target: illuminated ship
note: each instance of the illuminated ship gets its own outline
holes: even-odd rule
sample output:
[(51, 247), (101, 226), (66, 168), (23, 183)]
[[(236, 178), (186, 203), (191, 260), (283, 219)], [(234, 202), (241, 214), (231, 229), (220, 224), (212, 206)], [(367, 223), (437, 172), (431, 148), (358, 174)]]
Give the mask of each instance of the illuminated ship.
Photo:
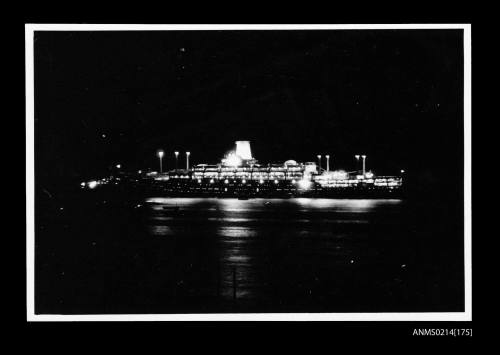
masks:
[(199, 164), (184, 170), (174, 170), (161, 174), (154, 174), (154, 180), (158, 188), (168, 195), (232, 196), (243, 197), (252, 196), (279, 196), (283, 197), (304, 196), (349, 196), (353, 195), (366, 196), (398, 196), (402, 189), (403, 181), (402, 176), (376, 176), (370, 171), (366, 172), (363, 165), (363, 171), (348, 172), (341, 170), (329, 171), (329, 156), (327, 156), (327, 166), (325, 170), (314, 162), (299, 163), (294, 160), (288, 160), (281, 164), (260, 164), (252, 155), (249, 141), (237, 141), (235, 150), (230, 152), (217, 164)]

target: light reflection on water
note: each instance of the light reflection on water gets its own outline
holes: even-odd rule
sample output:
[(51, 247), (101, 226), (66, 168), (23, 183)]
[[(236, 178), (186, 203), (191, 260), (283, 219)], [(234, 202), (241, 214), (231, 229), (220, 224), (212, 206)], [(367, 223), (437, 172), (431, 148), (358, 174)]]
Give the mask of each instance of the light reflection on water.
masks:
[(259, 278), (255, 271), (256, 267), (252, 251), (249, 245), (258, 235), (258, 230), (246, 227), (236, 226), (221, 226), (216, 232), (219, 237), (219, 244), (222, 250), (220, 264), (220, 276), (222, 279), (221, 295), (226, 299), (231, 299), (235, 296), (237, 299), (246, 298), (252, 298), (256, 293), (257, 286), (259, 283)]
[(382, 205), (386, 206), (399, 204), (402, 201), (398, 199), (320, 199), (302, 198), (298, 198), (294, 201), (303, 207), (315, 209), (324, 209), (340, 211), (357, 212), (367, 212), (372, 209)]
[(212, 251), (214, 261), (218, 266), (214, 270), (217, 281), (217, 294), (224, 299), (249, 299), (270, 297), (270, 284), (276, 282), (269, 274), (267, 259), (271, 258), (277, 266), (290, 264), (291, 268), (301, 267), (293, 262), (320, 263), (318, 267), (325, 269), (368, 262), (370, 256), (378, 256), (380, 252), (375, 245), (369, 245), (362, 239), (371, 233), (365, 226), (371, 223), (374, 213), (382, 212), (389, 216), (389, 221), (393, 218), (391, 214), (401, 202), (400, 200), (352, 199), (313, 199), (307, 198), (285, 199), (252, 199), (248, 200), (208, 198), (151, 198), (146, 200), (148, 208), (147, 212), (148, 232), (155, 237), (190, 238), (191, 248), (196, 249), (201, 240), (208, 243), (207, 252)]
[(256, 230), (253, 230), (246, 227), (241, 227), (233, 226), (231, 227), (224, 227), (219, 229), (218, 233), (221, 237), (228, 238), (241, 238), (256, 237), (258, 234)]
[(240, 200), (233, 198), (225, 198), (221, 199), (213, 198), (170, 198), (156, 197), (147, 199), (145, 203), (149, 203), (152, 209), (159, 210), (167, 208), (181, 208), (185, 209), (198, 208), (203, 205), (205, 211), (220, 211), (228, 213), (233, 212), (249, 212), (262, 209), (285, 208), (299, 208), (303, 211), (320, 209), (339, 212), (343, 211), (354, 212), (368, 212), (373, 209), (382, 206), (394, 206), (400, 204), (402, 200), (396, 199), (337, 199), (315, 198), (272, 199), (260, 199)]

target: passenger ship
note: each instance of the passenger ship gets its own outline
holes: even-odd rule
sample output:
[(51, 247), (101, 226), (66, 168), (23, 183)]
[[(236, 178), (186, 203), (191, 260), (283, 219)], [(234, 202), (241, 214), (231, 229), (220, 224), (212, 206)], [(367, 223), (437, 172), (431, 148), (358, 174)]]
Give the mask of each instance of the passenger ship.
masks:
[(276, 196), (283, 197), (306, 196), (324, 197), (335, 196), (355, 196), (366, 197), (373, 196), (386, 197), (399, 196), (402, 190), (403, 182), (403, 176), (376, 176), (370, 171), (366, 172), (363, 165), (363, 171), (348, 172), (341, 170), (330, 171), (328, 155), (326, 170), (314, 162), (299, 163), (294, 160), (288, 160), (281, 164), (261, 164), (251, 155), (250, 141), (236, 141), (236, 150), (227, 154), (219, 164), (198, 164), (191, 168), (173, 170), (162, 174), (154, 173), (150, 175), (158, 189), (169, 195), (231, 196), (243, 198), (265, 196)]

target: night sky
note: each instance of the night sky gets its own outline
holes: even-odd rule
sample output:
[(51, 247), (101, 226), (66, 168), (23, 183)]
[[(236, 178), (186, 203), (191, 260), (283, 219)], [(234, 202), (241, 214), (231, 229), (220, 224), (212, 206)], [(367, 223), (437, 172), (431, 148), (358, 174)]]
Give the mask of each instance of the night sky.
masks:
[(367, 154), (367, 168), (379, 174), (393, 174), (404, 168), (417, 182), (445, 184), (455, 191), (462, 185), (463, 141), (463, 51), (461, 30), (322, 31), (211, 31), (131, 32), (36, 32), (35, 37), (35, 123), (36, 179), (41, 184), (64, 179), (81, 179), (106, 175), (109, 167), (120, 162), (125, 170), (158, 169), (157, 148), (165, 149), (164, 165), (168, 169), (174, 166), (173, 150), (180, 150), (184, 165), (184, 151), (190, 150), (192, 163), (217, 163), (225, 152), (233, 148), (235, 140), (251, 140), (254, 157), (261, 162), (314, 161), (317, 154), (330, 154), (333, 167), (353, 170), (355, 154)]

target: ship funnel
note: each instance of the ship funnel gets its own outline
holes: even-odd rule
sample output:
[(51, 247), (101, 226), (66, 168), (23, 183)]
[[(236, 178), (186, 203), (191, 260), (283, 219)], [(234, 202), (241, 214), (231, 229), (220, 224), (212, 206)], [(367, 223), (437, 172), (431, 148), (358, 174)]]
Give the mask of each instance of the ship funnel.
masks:
[(236, 155), (240, 157), (241, 159), (245, 160), (249, 160), (253, 159), (252, 156), (251, 152), (250, 143), (249, 141), (236, 141)]

